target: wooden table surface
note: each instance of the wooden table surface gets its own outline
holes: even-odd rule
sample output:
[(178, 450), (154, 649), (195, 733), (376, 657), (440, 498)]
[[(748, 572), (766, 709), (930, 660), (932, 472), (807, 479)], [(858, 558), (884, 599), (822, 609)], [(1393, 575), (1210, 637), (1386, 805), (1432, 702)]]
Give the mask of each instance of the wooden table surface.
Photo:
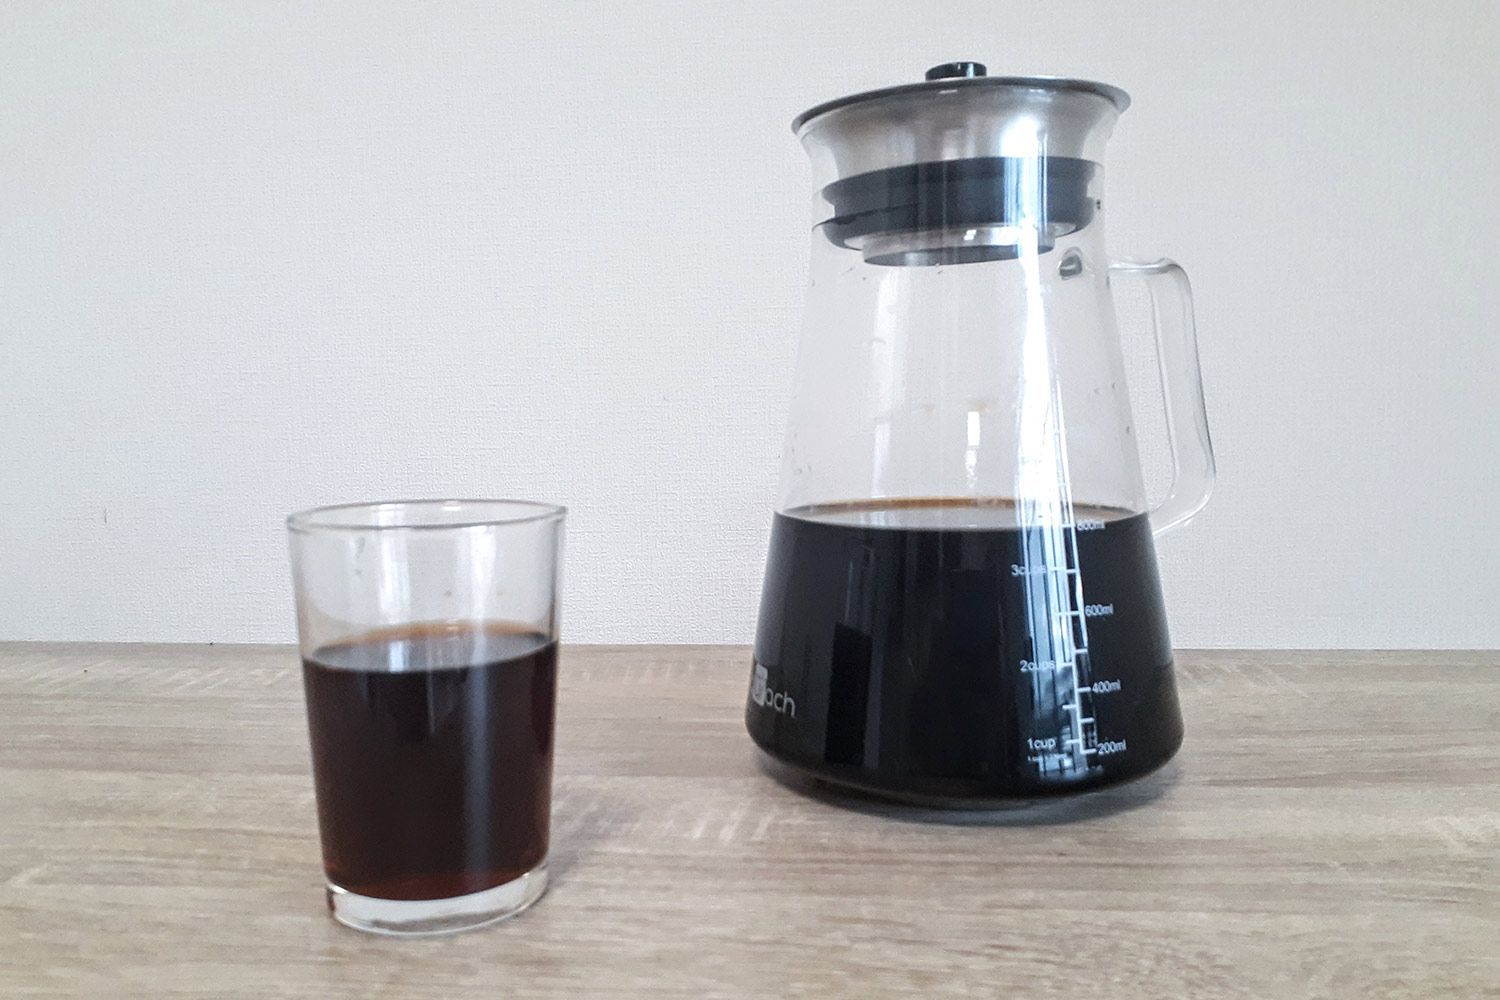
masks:
[(324, 910), (297, 659), (286, 647), (0, 645), (0, 997), (579, 997), (962, 996), (1132, 998), (1500, 997), (1500, 653), (1180, 653), (1179, 674), (1190, 735), (1178, 760), (1153, 778), (1064, 803), (998, 813), (956, 815), (816, 796), (782, 785), (762, 772), (741, 725), (749, 653), (730, 647), (574, 647), (564, 650), (551, 891), (533, 910), (506, 924), (449, 938), (402, 940), (366, 936), (333, 924)]

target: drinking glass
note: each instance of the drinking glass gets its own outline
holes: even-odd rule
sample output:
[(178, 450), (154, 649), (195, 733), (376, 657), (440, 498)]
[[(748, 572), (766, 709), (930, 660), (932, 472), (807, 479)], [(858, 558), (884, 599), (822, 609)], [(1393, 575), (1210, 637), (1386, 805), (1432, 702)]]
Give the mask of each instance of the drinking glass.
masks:
[(546, 887), (558, 636), (558, 593), (565, 508), (516, 500), (418, 500), (323, 507), (288, 517), (299, 636), (328, 905), (335, 919), (356, 929), (389, 934), (432, 934), (471, 928), (516, 914), (540, 898)]

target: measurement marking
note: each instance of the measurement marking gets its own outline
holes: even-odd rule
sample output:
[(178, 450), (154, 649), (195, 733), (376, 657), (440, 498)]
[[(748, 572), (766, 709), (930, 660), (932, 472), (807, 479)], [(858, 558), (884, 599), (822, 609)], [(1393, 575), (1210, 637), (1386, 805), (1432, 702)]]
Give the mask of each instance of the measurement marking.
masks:
[[(1113, 752), (1110, 748), (1100, 752), (1095, 718), (1083, 715), (1082, 696), (1096, 694), (1089, 648), (1089, 619), (1112, 615), (1113, 605), (1085, 604), (1077, 532), (1106, 528), (1102, 518), (1078, 516), (1073, 504), (1061, 404), (1055, 386), (1050, 401), (1038, 401), (1044, 408), (1045, 430), (1056, 451), (1049, 455), (1038, 454), (1022, 465), (1023, 486), (1035, 483), (1035, 495), (1018, 504), (1017, 516), (1024, 533), (1024, 564), (1011, 564), (1011, 575), (1024, 579), (1034, 661), (1051, 662), (1064, 676), (1054, 678), (1053, 703), (1070, 714), (1055, 737), (1027, 739), (1025, 749), (1035, 750), (1059, 748), (1061, 752), (1034, 754), (1027, 759), (1045, 769), (1086, 774), (1092, 769), (1087, 757)], [(1040, 672), (1038, 663), (1030, 672)]]
[(1073, 662), (1067, 658), (1038, 664), (1029, 660), (1022, 660), (1020, 665), (1021, 673), (1037, 673), (1048, 668), (1055, 670), (1069, 670), (1073, 668)]

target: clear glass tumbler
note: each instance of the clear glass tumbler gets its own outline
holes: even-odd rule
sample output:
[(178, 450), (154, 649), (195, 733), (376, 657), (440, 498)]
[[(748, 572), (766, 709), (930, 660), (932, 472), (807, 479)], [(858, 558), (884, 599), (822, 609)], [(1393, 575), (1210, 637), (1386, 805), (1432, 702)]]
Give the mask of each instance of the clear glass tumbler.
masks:
[(432, 934), (471, 928), (518, 913), (546, 890), (558, 635), (558, 594), (565, 509), (544, 504), (509, 500), (434, 500), (373, 503), (320, 508), (287, 518), (328, 904), (335, 919), (359, 930), (395, 934)]

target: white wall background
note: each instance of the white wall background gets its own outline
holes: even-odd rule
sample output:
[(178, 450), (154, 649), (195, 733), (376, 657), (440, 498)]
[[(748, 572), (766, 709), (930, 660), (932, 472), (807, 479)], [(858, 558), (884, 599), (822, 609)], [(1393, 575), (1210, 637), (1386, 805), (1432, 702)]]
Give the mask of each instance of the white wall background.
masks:
[(1099, 0), (811, 3), (19, 3), (0, 5), (0, 639), (287, 640), (293, 630), (281, 518), (290, 509), (339, 500), (437, 494), (536, 496), (572, 506), (566, 619), (571, 640), (745, 641), (751, 636), (805, 275), (808, 175), (787, 123), (797, 111), (829, 97), (916, 78), (929, 63), (975, 57), (999, 72), (1083, 75), (1123, 85), (1137, 100), (1116, 131), (1109, 167), (1111, 243), (1121, 255), (1172, 254), (1193, 274), (1221, 480), (1209, 510), (1161, 546), (1175, 638), (1183, 646), (1495, 646), (1500, 643), (1500, 533), (1493, 522), (1500, 434), (1495, 404), (1500, 358), (1500, 6), (1489, 0), (1421, 5), (1285, 0), (1249, 4)]

